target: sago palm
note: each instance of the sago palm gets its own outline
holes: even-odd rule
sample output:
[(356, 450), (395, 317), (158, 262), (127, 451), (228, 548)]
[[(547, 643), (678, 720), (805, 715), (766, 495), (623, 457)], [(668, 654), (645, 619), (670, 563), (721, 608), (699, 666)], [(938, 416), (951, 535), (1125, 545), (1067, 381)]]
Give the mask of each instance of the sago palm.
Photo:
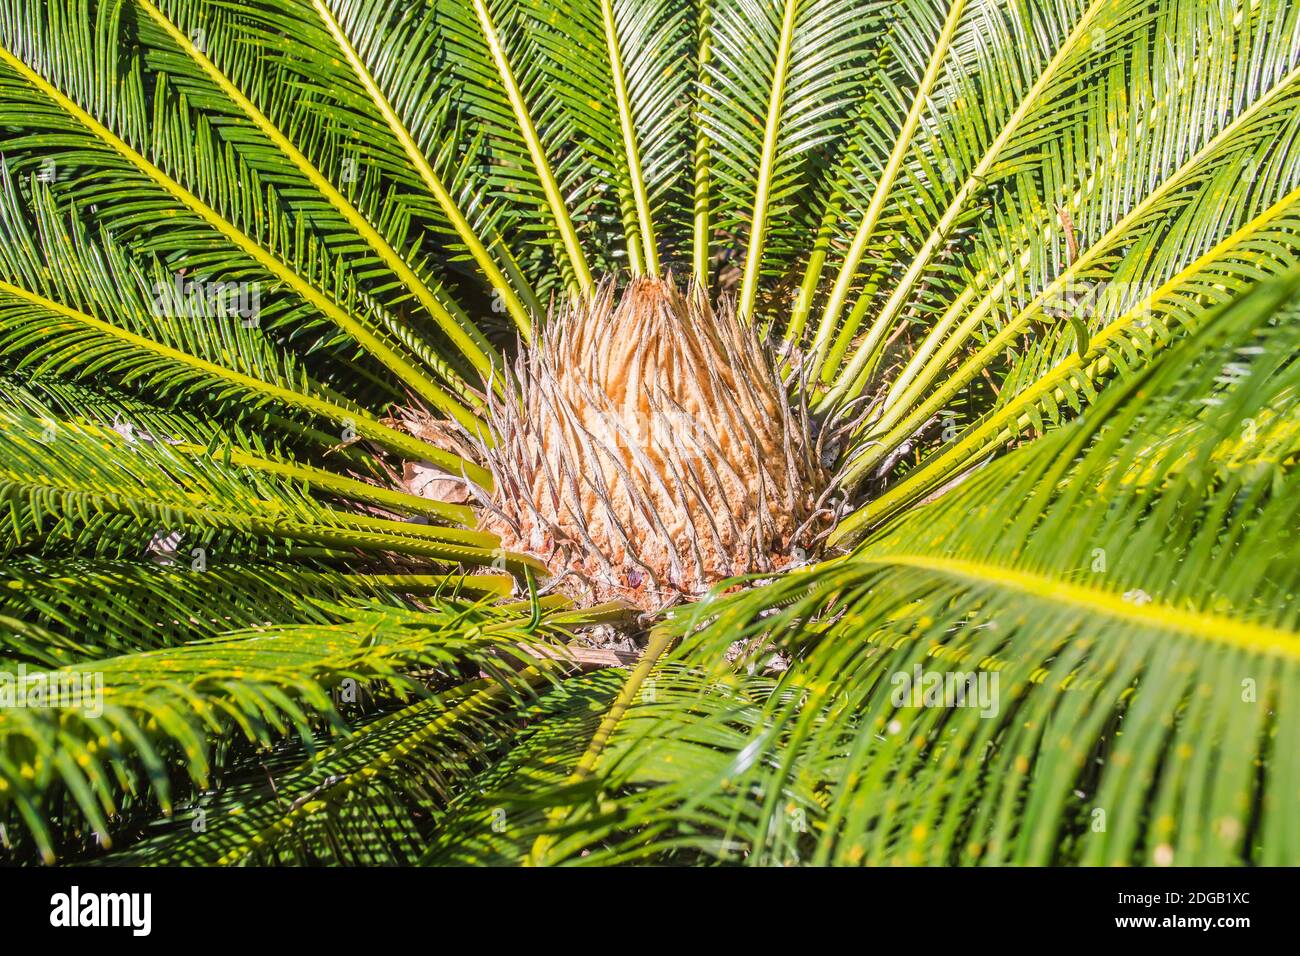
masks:
[[(1300, 630), (1297, 623), (1300, 365), (1300, 6), (1277, 0), (10, 0), (0, 6), (0, 493), (4, 501), (0, 637), (0, 841), (9, 860), (205, 863), (1300, 863)], [(92, 703), (26, 693), (80, 679), (103, 690)]]

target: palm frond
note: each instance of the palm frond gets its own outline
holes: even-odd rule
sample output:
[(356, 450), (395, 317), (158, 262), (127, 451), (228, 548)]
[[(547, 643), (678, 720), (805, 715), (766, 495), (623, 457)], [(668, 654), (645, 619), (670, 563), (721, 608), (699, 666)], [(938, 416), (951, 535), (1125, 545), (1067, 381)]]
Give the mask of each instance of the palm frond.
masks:
[[(450, 675), (467, 666), (494, 674), (490, 696), (529, 686), (511, 670), (510, 661), (529, 667), (537, 661), (527, 648), (549, 642), (551, 629), (535, 630), (526, 615), (459, 599), (452, 592), (417, 614), (397, 608), (335, 608), (336, 623), (263, 627), (161, 652), (143, 652), (23, 676), (24, 686), (92, 675), (102, 694), (99, 703), (77, 701), (76, 706), (7, 709), (0, 717), (0, 776), (13, 807), (46, 858), (52, 857), (56, 835), (44, 822), (56, 792), (65, 793), (104, 846), (111, 841), (107, 815), (116, 812), (120, 793), (140, 798), (150, 795), (165, 814), (173, 811), (173, 769), (181, 768), (194, 788), (207, 789), (213, 773), (211, 742), (233, 733), (263, 748), (293, 734), (310, 747), (314, 738), (313, 722), (342, 733), (348, 731), (330, 692), (346, 679), (408, 697), (427, 693), (411, 671)], [(80, 828), (73, 820), (65, 840)]]
[(69, 17), (45, 4), (23, 3), (8, 10), (0, 24), (0, 96), (7, 114), (18, 114), (24, 135), (7, 141), (8, 158), (21, 170), (49, 160), (79, 173), (60, 185), (63, 194), (116, 231), (134, 237), (160, 217), (168, 217), (171, 227), (151, 251), (174, 257), (178, 250), (187, 251), (189, 269), (219, 262), (226, 276), (280, 286), (301, 301), (297, 311), (325, 317), (423, 398), (447, 413), (473, 421), (461, 404), (411, 361), (340, 273), (337, 250), (331, 251), (322, 233), (302, 234), (303, 219), (282, 208), (287, 192), (272, 182), (266, 183), (235, 145), (222, 140), (212, 116), (194, 115), (186, 92), (161, 79), (146, 95), (145, 66), (138, 51), (128, 58), (121, 83), (96, 78), (118, 77), (117, 41), (123, 30), (120, 6), (77, 0)]

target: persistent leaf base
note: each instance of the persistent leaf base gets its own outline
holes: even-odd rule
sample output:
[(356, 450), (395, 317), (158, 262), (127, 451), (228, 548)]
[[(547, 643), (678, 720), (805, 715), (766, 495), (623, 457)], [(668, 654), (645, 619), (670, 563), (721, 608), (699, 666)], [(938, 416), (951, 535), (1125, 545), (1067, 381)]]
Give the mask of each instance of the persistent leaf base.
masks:
[(559, 307), (537, 339), (523, 349), (506, 376), (506, 399), (490, 398), (489, 421), (498, 443), (479, 450), (497, 485), (483, 512), (482, 527), (500, 535), (506, 548), (530, 552), (545, 561), (563, 589), (583, 602), (622, 598), (650, 611), (702, 592), (717, 581), (736, 574), (779, 570), (789, 564), (812, 537), (816, 504), (829, 478), (815, 456), (806, 409), (793, 405), (772, 358), (726, 300), (715, 310), (698, 287), (680, 292), (670, 280), (637, 279), (617, 297), (613, 282), (603, 283), (592, 299)]

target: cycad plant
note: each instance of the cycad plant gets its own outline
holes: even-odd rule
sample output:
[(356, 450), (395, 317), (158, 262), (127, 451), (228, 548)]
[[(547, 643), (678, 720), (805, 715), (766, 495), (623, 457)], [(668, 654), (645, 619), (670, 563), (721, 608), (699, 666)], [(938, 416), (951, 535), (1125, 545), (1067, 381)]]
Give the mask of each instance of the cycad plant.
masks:
[(183, 863), (1300, 863), (1300, 627), (1297, 623), (1300, 365), (1300, 6), (1277, 0), (10, 0), (0, 6), (0, 496), (0, 842), (9, 861)]

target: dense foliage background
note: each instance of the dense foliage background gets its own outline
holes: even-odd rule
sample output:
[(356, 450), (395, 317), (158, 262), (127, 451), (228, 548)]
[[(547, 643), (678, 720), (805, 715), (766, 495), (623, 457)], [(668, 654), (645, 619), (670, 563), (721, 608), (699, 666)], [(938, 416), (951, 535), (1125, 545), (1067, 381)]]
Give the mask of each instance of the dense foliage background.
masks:
[[(10, 690), (56, 673), (102, 680), (102, 708), (0, 706), (0, 845), (10, 861), (413, 863), (1300, 863), (1300, 637), (1297, 633), (1297, 350), (1300, 322), (1300, 6), (1281, 0), (433, 0), (10, 0), (0, 8), (0, 669)], [(457, 488), (491, 479), (449, 436), (451, 423), (488, 443), (483, 390), (560, 297), (589, 294), (603, 278), (670, 275), (728, 297), (769, 343), (818, 423), (858, 421), (826, 463), (838, 471), (830, 551), (787, 573), (711, 595), (651, 622), (631, 653), (582, 656), (595, 624), (627, 624), (623, 607), (576, 608), (542, 581), (537, 558), (503, 551)], [(994, 694), (976, 706), (909, 693), (928, 673), (980, 675)]]

